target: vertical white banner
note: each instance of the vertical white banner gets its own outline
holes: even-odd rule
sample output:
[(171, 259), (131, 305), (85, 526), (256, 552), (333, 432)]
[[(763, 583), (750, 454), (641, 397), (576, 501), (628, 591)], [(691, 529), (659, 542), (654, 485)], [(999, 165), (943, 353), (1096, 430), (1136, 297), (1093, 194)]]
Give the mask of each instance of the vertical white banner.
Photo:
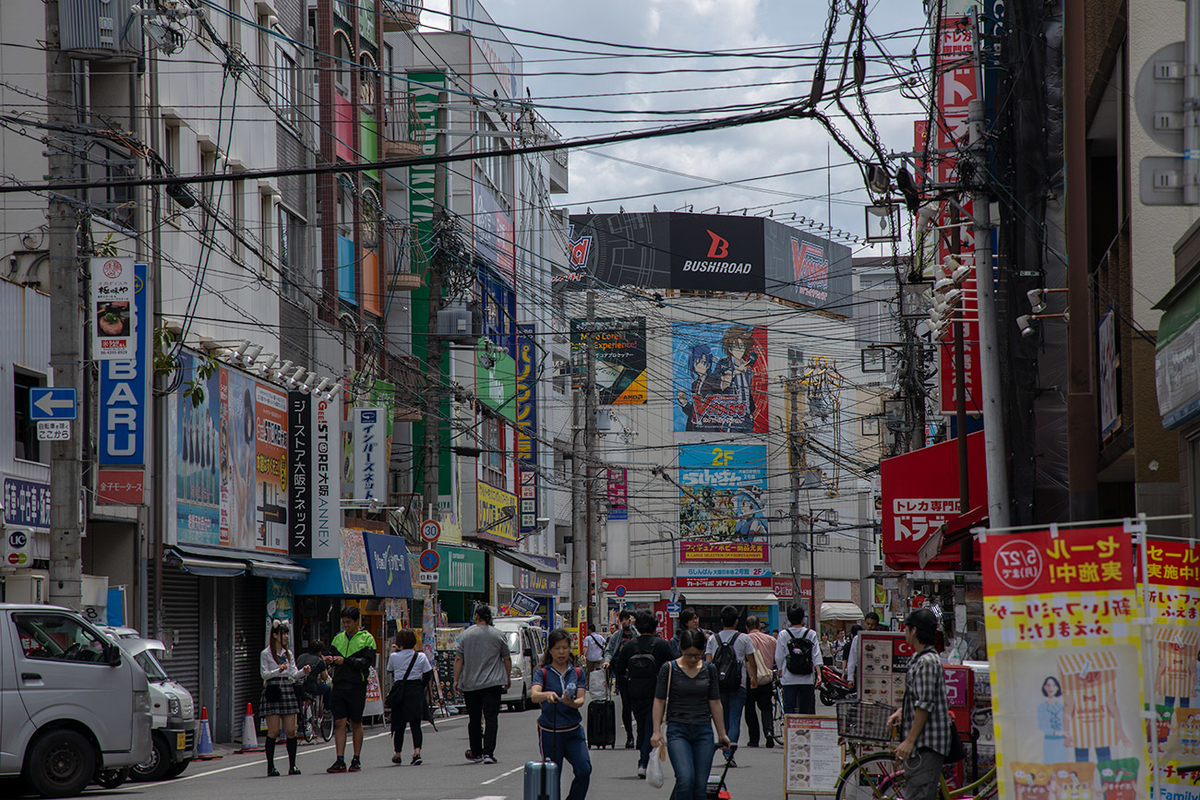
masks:
[(354, 409), (353, 451), (354, 455), (354, 499), (361, 501), (377, 500), (381, 505), (386, 505), (388, 490), (388, 478), (386, 452), (386, 406), (359, 406)]
[(91, 304), (89, 311), (93, 333), (92, 355), (94, 360), (128, 360), (134, 357), (137, 349), (136, 336), (136, 319), (134, 314), (135, 274), (133, 258), (91, 258), (90, 262)]
[(340, 423), (341, 415), (336, 401), (314, 400), (311, 405), (313, 419), (311, 439), (312, 445), (312, 504), (313, 524), (312, 557), (338, 559), (341, 552), (341, 456), (342, 436)]

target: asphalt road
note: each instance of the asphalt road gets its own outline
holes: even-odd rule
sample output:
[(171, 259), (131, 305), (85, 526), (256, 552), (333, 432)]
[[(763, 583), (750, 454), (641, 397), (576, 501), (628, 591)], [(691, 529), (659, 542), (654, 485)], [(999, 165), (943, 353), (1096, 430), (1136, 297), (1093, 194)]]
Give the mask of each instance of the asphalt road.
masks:
[[(519, 800), (523, 793), (523, 764), (538, 757), (535, 727), (537, 712), (501, 713), (496, 765), (469, 764), (463, 759), (467, 744), (465, 716), (439, 721), (436, 734), (426, 724), (422, 766), (392, 766), (390, 735), (382, 726), (368, 728), (363, 750), (363, 771), (351, 774), (326, 774), (325, 769), (334, 761), (333, 743), (301, 744), (298, 761), (302, 776), (286, 776), (286, 752), (280, 745), (275, 763), (285, 774), (276, 778), (266, 778), (263, 755), (225, 755), (221, 760), (192, 764), (179, 779), (155, 783), (129, 783), (109, 792), (92, 786), (84, 797), (143, 798), (150, 800), (254, 798), (264, 800), (323, 800), (347, 798), (358, 800)], [(618, 730), (618, 750), (590, 750), (594, 770), (588, 797), (593, 800), (628, 800), (632, 797), (668, 799), (671, 775), (665, 788), (657, 791), (636, 777), (636, 751), (623, 749), (624, 733)], [(751, 749), (743, 746), (737, 753), (738, 768), (729, 771), (728, 785), (734, 798), (777, 797), (782, 791), (783, 748)], [(566, 763), (561, 793), (565, 798), (572, 772)], [(15, 784), (0, 785), (0, 795), (14, 796)]]

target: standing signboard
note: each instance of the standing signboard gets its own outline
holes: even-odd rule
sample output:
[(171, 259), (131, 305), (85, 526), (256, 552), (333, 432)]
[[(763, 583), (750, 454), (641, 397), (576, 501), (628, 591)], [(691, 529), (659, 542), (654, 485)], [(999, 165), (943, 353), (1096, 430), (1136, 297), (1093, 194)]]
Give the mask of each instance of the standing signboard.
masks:
[(855, 679), (863, 701), (880, 702), (899, 708), (903, 696), (907, 671), (914, 653), (902, 632), (888, 631), (863, 631), (858, 636), (861, 649), (858, 662), (858, 671)]
[(1141, 726), (1142, 693), (1137, 599), (1135, 595), (1131, 534), (1121, 527), (989, 533), (984, 537), (982, 565), (1000, 800), (1023, 800), (1034, 795), (1099, 800), (1103, 798), (1148, 798), (1148, 777)]
[(797, 793), (808, 795), (834, 795), (842, 766), (842, 752), (839, 742), (837, 717), (787, 714), (784, 723), (784, 794)]

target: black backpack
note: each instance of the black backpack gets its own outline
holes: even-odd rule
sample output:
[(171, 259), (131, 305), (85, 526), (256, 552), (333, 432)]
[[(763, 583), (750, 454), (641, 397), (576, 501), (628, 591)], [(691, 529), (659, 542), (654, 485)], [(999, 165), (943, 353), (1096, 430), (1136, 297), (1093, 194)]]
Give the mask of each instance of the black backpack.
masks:
[(719, 690), (723, 695), (737, 692), (742, 683), (741, 664), (736, 654), (734, 645), (740, 633), (736, 632), (728, 640), (722, 643), (718, 637), (718, 646), (713, 657), (712, 662), (717, 673)]
[(798, 639), (792, 632), (788, 630), (789, 638), (787, 645), (787, 654), (785, 666), (788, 672), (797, 675), (805, 676), (813, 674), (813, 643), (808, 637), (808, 629), (802, 628), (802, 635)]
[(629, 659), (627, 666), (627, 686), (631, 696), (648, 698), (653, 696), (657, 684), (658, 666), (657, 660), (653, 654), (654, 644), (652, 640), (648, 650), (642, 651), (635, 644), (635, 652)]

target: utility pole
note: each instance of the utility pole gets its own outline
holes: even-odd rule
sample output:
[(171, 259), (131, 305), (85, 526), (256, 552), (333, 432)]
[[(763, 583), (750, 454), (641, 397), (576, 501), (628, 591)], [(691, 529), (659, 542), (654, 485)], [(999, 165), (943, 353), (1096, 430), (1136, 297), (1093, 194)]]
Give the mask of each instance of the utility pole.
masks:
[(801, 459), (797, 437), (798, 415), (797, 391), (798, 377), (798, 368), (793, 365), (790, 369), (790, 377), (788, 381), (788, 436), (791, 491), (789, 515), (791, 523), (791, 545), (790, 549), (792, 573), (795, 586), (795, 597), (798, 601), (802, 596), (800, 572), (799, 546), (800, 540), (799, 497), (801, 483), (800, 478)]
[(581, 471), (584, 455), (581, 437), (584, 433), (581, 388), (577, 381), (578, 372), (577, 354), (572, 353), (572, 478), (571, 483), (572, 505), (572, 613), (576, 624), (583, 621), (586, 615), (579, 612), (587, 607), (588, 583), (589, 574), (585, 550), (586, 510), (584, 506), (584, 480)]
[[(962, 318), (963, 304), (961, 299), (956, 302), (957, 307), (953, 323), (954, 338), (955, 390), (956, 402), (955, 406), (959, 493), (959, 514), (964, 516), (970, 509), (967, 433), (966, 382), (964, 322)], [(961, 234), (959, 210), (952, 205), (951, 218), (950, 250), (957, 260), (961, 255)], [(960, 566), (963, 571), (970, 571), (973, 558), (973, 538), (968, 538), (960, 544)], [(978, 265), (976, 269), (977, 287), (981, 280)]]
[[(600, 542), (595, 510), (593, 459), (597, 451), (596, 432), (597, 398), (595, 388), (595, 353), (594, 332), (596, 291), (589, 287), (586, 300), (586, 312), (588, 335), (586, 339), (586, 369), (584, 425), (585, 435), (585, 485), (586, 543), (588, 578), (587, 582), (589, 595), (586, 601), (595, 614), (589, 613), (589, 621), (593, 624), (598, 624), (601, 618), (598, 598)], [(592, 581), (592, 564), (596, 565), (595, 582)]]
[[(1010, 519), (1010, 509), (1007, 452), (1004, 418), (1001, 403), (1002, 392), (997, 319), (992, 261), (989, 198), (985, 192), (976, 190), (973, 196), (973, 231), (976, 273), (981, 384), (981, 405), (983, 414), (990, 528), (1008, 528)], [(984, 114), (982, 101), (977, 99), (970, 102), (968, 108), (971, 155), (976, 165), (975, 175), (986, 175), (986, 149), (983, 139)], [(1094, 424), (1090, 433), (1095, 438)]]
[[(443, 272), (447, 265), (444, 249), (439, 248), (429, 272), (429, 297), (426, 365), (426, 390), (424, 396), (424, 502), (431, 515), (438, 518), (441, 431), (440, 418), (440, 400), (446, 394), (442, 389), (442, 364), (443, 346), (438, 329), (438, 313), (442, 307), (443, 283)], [(445, 164), (440, 163), (435, 167), (433, 226), (436, 236), (444, 236), (449, 222), (447, 207), (447, 172)], [(447, 152), (448, 106), (448, 93), (439, 91), (436, 118), (435, 153), (440, 156)], [(434, 583), (431, 588), (429, 602), (433, 604), (435, 628), (439, 612), (437, 592), (438, 584)]]
[[(52, 191), (48, 209), (48, 252), (51, 289), (51, 365), (55, 387), (72, 387), (81, 399), (82, 320), (76, 230), (76, 211), (69, 198)], [(50, 443), (51, 508), (50, 513), (50, 604), (81, 609), (81, 578), (82, 570), (80, 517), (81, 489), (81, 446), (82, 422), (78, 417), (70, 422), (70, 439)], [(73, 175), (75, 145), (72, 136), (65, 131), (75, 124), (71, 60), (60, 50), (59, 0), (46, 0), (45, 10), (48, 182), (69, 182)]]

